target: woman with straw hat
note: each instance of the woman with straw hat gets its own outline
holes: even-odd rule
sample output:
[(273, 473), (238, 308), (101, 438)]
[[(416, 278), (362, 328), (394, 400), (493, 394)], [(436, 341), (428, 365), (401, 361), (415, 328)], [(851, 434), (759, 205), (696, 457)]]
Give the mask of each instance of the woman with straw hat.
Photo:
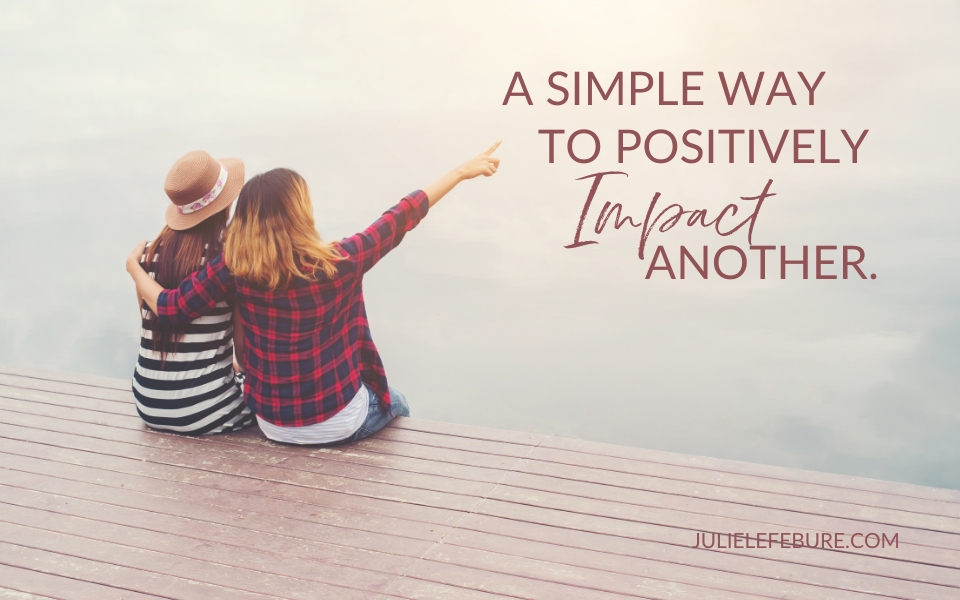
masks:
[(142, 251), (138, 244), (126, 265), (140, 293), (162, 323), (179, 323), (207, 315), (225, 298), (235, 297), (237, 344), (244, 343), (238, 357), (246, 372), (244, 395), (266, 436), (277, 441), (302, 444), (344, 443), (365, 437), (384, 427), (392, 418), (410, 414), (404, 397), (388, 385), (384, 367), (370, 333), (362, 290), (362, 277), (424, 218), (431, 207), (463, 180), (495, 174), (500, 160), (492, 155), (500, 142), (425, 188), (408, 194), (366, 229), (335, 243), (324, 242), (316, 231), (311, 201), (305, 181), (293, 171), (278, 168), (251, 178), (240, 193), (234, 218), (225, 237), (224, 253), (178, 285), (162, 286), (146, 275), (135, 262)]
[[(253, 423), (253, 415), (246, 406), (234, 370), (233, 354), (232, 297), (219, 301), (203, 316), (177, 324), (163, 323), (137, 292), (142, 321), (140, 352), (132, 384), (139, 416), (149, 427), (196, 435), (234, 431)], [(238, 158), (215, 159), (206, 151), (194, 151), (180, 158), (169, 171), (163, 187), (170, 201), (165, 212), (166, 225), (154, 241), (141, 253), (136, 268), (163, 287), (175, 287), (183, 279), (221, 256), (230, 206), (237, 197), (244, 183), (244, 163)]]

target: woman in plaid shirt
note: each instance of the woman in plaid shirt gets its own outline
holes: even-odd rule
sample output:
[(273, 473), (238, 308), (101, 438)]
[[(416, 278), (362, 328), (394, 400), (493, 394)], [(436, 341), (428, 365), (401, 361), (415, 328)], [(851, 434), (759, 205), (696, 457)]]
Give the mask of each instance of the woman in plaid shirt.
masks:
[(317, 233), (306, 183), (295, 172), (280, 168), (254, 177), (243, 186), (225, 241), (223, 254), (183, 281), (177, 289), (163, 290), (139, 265), (144, 243), (137, 244), (126, 263), (141, 295), (163, 324), (188, 322), (210, 312), (223, 298), (235, 298), (235, 334), (238, 362), (245, 371), (245, 400), (269, 438), (288, 443), (339, 443), (361, 439), (379, 430), (395, 417), (410, 414), (403, 396), (388, 386), (383, 365), (371, 336), (362, 293), (362, 276), (401, 241), (437, 201), (463, 180), (495, 174), (500, 160), (492, 155), (499, 143), (458, 167), (427, 188), (410, 193), (364, 231), (334, 243), (323, 242)]

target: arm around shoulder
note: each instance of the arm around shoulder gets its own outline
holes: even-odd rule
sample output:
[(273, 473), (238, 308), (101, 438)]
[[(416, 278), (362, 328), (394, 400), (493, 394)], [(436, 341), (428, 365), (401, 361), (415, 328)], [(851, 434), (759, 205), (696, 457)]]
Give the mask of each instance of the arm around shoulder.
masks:
[(139, 264), (146, 244), (143, 240), (138, 244), (127, 258), (126, 269), (133, 279), (140, 294), (162, 324), (172, 324), (185, 323), (211, 312), (215, 308), (217, 303), (227, 297), (233, 290), (233, 279), (223, 262), (222, 256), (218, 257), (184, 280), (177, 289), (167, 290), (154, 280)]

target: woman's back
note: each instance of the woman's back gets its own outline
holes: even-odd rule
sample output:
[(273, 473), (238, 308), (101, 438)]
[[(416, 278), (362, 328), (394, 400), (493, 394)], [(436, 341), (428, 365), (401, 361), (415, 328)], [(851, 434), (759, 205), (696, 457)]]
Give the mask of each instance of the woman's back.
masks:
[[(140, 308), (142, 322), (140, 348), (132, 385), (140, 417), (149, 427), (197, 435), (233, 431), (252, 424), (254, 416), (245, 405), (242, 390), (233, 369), (233, 302), (219, 301), (211, 312), (188, 323), (174, 326), (160, 324), (145, 302)], [(227, 218), (225, 211), (188, 230), (178, 232), (166, 227), (154, 244), (148, 245), (141, 260), (142, 267), (156, 281), (168, 284), (205, 265), (207, 258), (220, 254), (219, 240)]]
[(270, 290), (237, 276), (233, 293), (243, 323), (245, 368), (247, 375), (247, 397), (249, 403), (261, 417), (275, 423), (311, 423), (328, 419), (345, 407), (360, 389), (363, 381), (374, 385), (378, 375), (360, 357), (365, 348), (375, 353), (363, 304), (361, 277), (351, 260), (337, 262), (337, 272), (332, 278), (320, 271), (313, 280), (300, 278), (291, 281), (286, 289)]

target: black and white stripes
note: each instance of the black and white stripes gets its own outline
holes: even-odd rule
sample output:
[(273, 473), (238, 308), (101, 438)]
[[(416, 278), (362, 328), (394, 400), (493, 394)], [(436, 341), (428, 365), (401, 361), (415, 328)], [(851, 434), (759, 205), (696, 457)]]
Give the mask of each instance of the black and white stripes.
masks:
[(139, 357), (132, 384), (138, 412), (143, 421), (151, 427), (196, 435), (234, 431), (252, 424), (254, 417), (244, 403), (242, 390), (233, 371), (233, 343), (232, 308), (225, 302), (219, 302), (214, 311), (186, 325), (184, 334), (175, 351), (167, 353), (165, 361), (161, 361), (160, 353), (153, 350), (151, 324), (156, 317), (144, 303), (141, 308), (142, 325)]

